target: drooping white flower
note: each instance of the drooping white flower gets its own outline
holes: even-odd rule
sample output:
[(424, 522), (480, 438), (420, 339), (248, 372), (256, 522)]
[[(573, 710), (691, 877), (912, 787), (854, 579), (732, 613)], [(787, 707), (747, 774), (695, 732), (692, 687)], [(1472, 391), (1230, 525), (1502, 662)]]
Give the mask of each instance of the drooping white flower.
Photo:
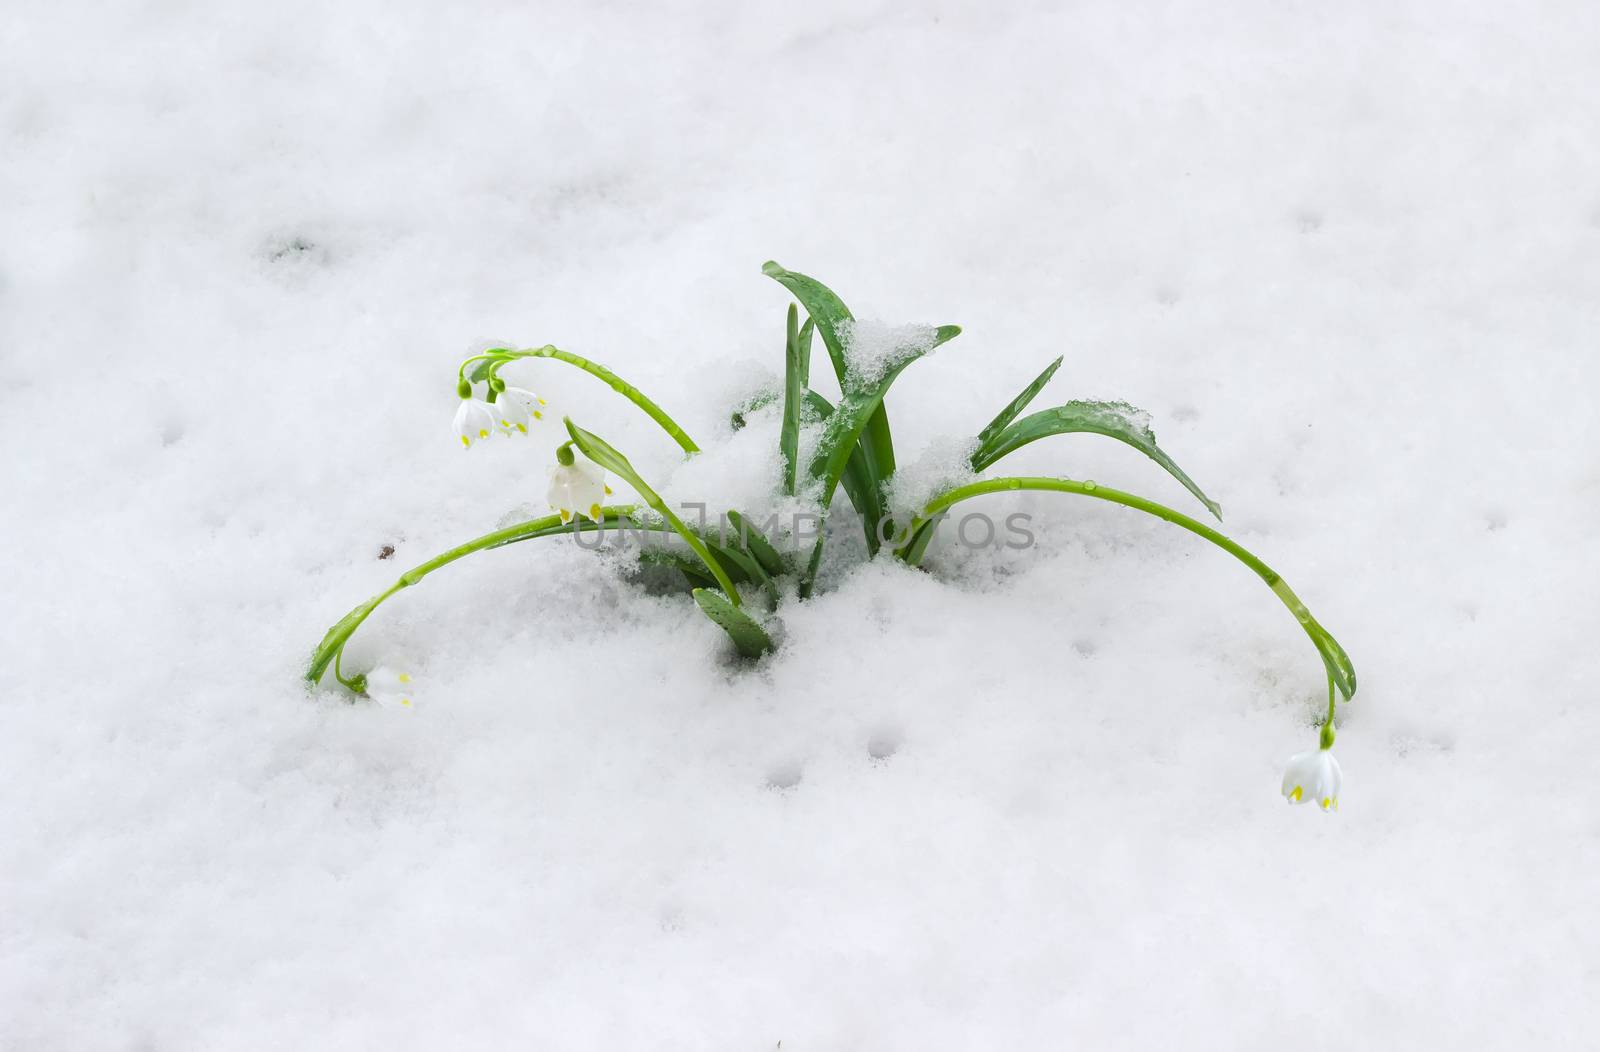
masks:
[(469, 448), (473, 441), (487, 439), (500, 429), (499, 418), (496, 412), (488, 403), (472, 397), (462, 398), (454, 418), (453, 427), (465, 448)]
[(370, 698), (382, 707), (409, 709), (413, 707), (412, 690), (412, 680), (410, 675), (385, 666), (380, 666), (365, 674), (365, 691)]
[(594, 521), (599, 522), (603, 498), (611, 492), (605, 481), (605, 471), (596, 465), (582, 460), (569, 465), (555, 464), (548, 471), (550, 482), (547, 497), (550, 506), (558, 512), (563, 522), (569, 521), (577, 514), (585, 515)]
[(545, 402), (532, 392), (522, 388), (508, 386), (497, 394), (497, 400), (493, 403), (501, 428), (507, 433), (518, 433), (527, 434), (532, 421), (542, 419)]
[(1342, 779), (1340, 767), (1329, 749), (1318, 750), (1296, 754), (1288, 761), (1282, 784), (1282, 791), (1288, 801), (1295, 804), (1316, 801), (1323, 810), (1337, 809)]

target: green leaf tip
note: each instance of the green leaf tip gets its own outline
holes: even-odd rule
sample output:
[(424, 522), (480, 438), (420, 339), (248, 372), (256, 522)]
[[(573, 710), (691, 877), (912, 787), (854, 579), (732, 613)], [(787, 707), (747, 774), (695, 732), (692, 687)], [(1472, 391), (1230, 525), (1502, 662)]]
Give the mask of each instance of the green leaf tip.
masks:
[(777, 648), (763, 627), (741, 608), (733, 605), (723, 593), (708, 588), (695, 588), (692, 593), (694, 600), (707, 617), (727, 633), (740, 654), (747, 658), (756, 658)]
[(980, 434), (980, 446), (969, 461), (975, 471), (983, 471), (1014, 451), (1043, 438), (1064, 434), (1091, 433), (1114, 439), (1136, 449), (1154, 461), (1189, 491), (1219, 521), (1223, 520), (1221, 506), (1206, 495), (1158, 444), (1147, 414), (1128, 403), (1077, 400), (1036, 412), (1013, 422), (1000, 423), (1018, 412), (1049, 379), (1053, 367), (1038, 378)]

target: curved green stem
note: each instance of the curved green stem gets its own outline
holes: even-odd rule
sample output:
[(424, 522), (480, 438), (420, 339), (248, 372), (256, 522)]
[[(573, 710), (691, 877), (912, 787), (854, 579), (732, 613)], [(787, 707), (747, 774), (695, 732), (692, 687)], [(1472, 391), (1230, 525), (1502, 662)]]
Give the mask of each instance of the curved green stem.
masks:
[(732, 606), (737, 607), (742, 603), (732, 581), (701, 539), (677, 516), (660, 496), (644, 481), (625, 456), (598, 436), (575, 425), (569, 417), (563, 420), (573, 442), (586, 457), (604, 469), (612, 472), (628, 483), (649, 506), (663, 517), (707, 566)]
[(577, 355), (547, 345), (541, 348), (500, 352), (479, 356), (490, 364), (473, 369), (473, 381), (486, 379), (510, 361), (532, 358), (550, 358), (573, 365), (596, 377), (634, 404), (649, 416), (689, 455), (698, 453), (701, 449), (676, 422), (653, 401), (632, 385), (623, 380), (604, 366)]
[[(417, 583), (433, 571), (476, 552), (528, 539), (606, 528), (629, 520), (635, 508), (629, 505), (603, 507), (599, 523), (576, 519), (564, 524), (558, 515), (545, 516), (488, 533), (449, 550), (405, 572), (390, 588), (360, 605), (331, 627), (314, 651), (305, 678), (312, 683), (319, 683), (331, 663), (337, 666), (346, 642), (379, 605), (398, 592)], [(349, 688), (354, 681), (346, 679), (335, 666), (335, 676)]]
[(896, 551), (899, 557), (913, 566), (920, 560), (921, 552), (916, 546), (920, 531), (933, 517), (959, 502), (987, 494), (1025, 490), (1067, 493), (1090, 497), (1136, 509), (1176, 525), (1213, 543), (1246, 565), (1264, 581), (1295, 616), (1321, 655), (1330, 678), (1348, 700), (1355, 693), (1356, 677), (1353, 664), (1334, 638), (1312, 617), (1308, 609), (1276, 571), (1241, 545), (1202, 522), (1159, 503), (1092, 482), (1048, 477), (1011, 477), (986, 480), (954, 488), (933, 499), (913, 521), (908, 536), (914, 539)]
[(358, 676), (354, 679), (345, 677), (342, 673), (342, 649), (335, 655), (333, 672), (336, 680), (353, 693), (360, 694), (365, 693), (365, 676)]
[(1326, 717), (1321, 727), (1319, 738), (1320, 748), (1325, 750), (1331, 748), (1335, 739), (1335, 723), (1336, 703), (1335, 682), (1330, 674), (1328, 685), (1329, 692), (1328, 709)]
[[(463, 361), (458, 369), (458, 378), (464, 379), (467, 366), (479, 361), (492, 361), (503, 358), (506, 354), (514, 353), (509, 348), (494, 350), (472, 356)], [(475, 380), (481, 378), (475, 376)]]

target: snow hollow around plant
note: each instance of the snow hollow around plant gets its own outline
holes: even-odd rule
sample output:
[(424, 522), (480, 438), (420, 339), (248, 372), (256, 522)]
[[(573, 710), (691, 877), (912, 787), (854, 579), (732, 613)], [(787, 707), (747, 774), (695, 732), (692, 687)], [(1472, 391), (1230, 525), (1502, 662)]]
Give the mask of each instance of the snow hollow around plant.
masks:
[[(1597, 1026), (1600, 684), (1600, 425), (1600, 14), (1593, 5), (1124, 5), (697, 4), (691, 6), (62, 3), (0, 15), (0, 433), (5, 445), (0, 546), (0, 1049), (446, 1049), (1594, 1048)], [(829, 283), (869, 326), (961, 324), (964, 333), (904, 372), (888, 398), (906, 505), (960, 476), (962, 445), (1057, 354), (1066, 360), (1036, 409), (1075, 398), (1124, 399), (1150, 413), (1162, 445), (1226, 511), (1224, 529), (1277, 567), (1355, 659), (1361, 690), (1341, 713), (1342, 811), (1286, 806), (1277, 789), (1285, 758), (1312, 745), (1325, 684), (1315, 650), (1260, 580), (1200, 539), (1126, 509), (1062, 494), (995, 494), (965, 508), (1031, 516), (1031, 548), (933, 547), (926, 573), (860, 560), (859, 536), (833, 547), (817, 598), (782, 606), (783, 650), (744, 668), (718, 629), (625, 556), (545, 539), (470, 557), (384, 605), (349, 647), (349, 672), (381, 662), (413, 672), (414, 709), (386, 709), (301, 683), (307, 655), (332, 621), (434, 553), (542, 508), (556, 430), (463, 450), (449, 431), (458, 358), (486, 336), (590, 354), (657, 399), (706, 449), (689, 463), (647, 418), (580, 371), (548, 361), (506, 371), (622, 451), (671, 501), (776, 508), (777, 410), (730, 429), (729, 412), (781, 376), (786, 294), (760, 270), (768, 258)], [(1027, 446), (1002, 471), (1090, 478), (1204, 515), (1184, 489), (1133, 449), (1087, 434)], [(820, 393), (838, 399), (820, 339), (812, 354)]]

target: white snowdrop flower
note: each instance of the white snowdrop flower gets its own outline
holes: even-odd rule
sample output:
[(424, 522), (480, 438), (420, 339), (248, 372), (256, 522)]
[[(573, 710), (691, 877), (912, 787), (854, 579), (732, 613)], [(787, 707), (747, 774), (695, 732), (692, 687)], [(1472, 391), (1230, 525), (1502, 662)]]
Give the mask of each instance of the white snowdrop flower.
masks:
[(487, 403), (475, 398), (468, 397), (462, 399), (454, 418), (453, 426), (465, 449), (469, 448), (473, 441), (488, 438), (500, 428), (498, 413)]
[(412, 680), (410, 675), (384, 666), (379, 666), (365, 675), (365, 693), (382, 708), (413, 708), (412, 689)]
[(493, 405), (502, 429), (507, 433), (518, 433), (527, 434), (532, 421), (542, 420), (545, 401), (526, 389), (509, 386), (499, 392)]
[(1329, 749), (1318, 750), (1296, 754), (1288, 761), (1281, 790), (1290, 803), (1298, 804), (1313, 800), (1325, 811), (1337, 809), (1342, 777), (1340, 767)]
[(563, 522), (569, 521), (577, 514), (585, 515), (594, 521), (599, 522), (603, 500), (612, 491), (605, 483), (605, 472), (595, 464), (580, 462), (552, 465), (548, 471), (550, 482), (547, 497), (549, 505), (558, 512)]

